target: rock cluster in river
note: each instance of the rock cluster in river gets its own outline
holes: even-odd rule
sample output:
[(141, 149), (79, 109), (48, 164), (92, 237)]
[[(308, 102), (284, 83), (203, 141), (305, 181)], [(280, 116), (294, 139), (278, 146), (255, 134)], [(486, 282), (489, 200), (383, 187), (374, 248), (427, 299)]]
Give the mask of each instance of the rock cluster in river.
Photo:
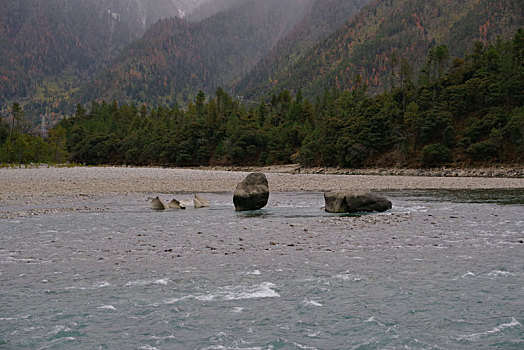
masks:
[(186, 209), (187, 207), (202, 208), (210, 207), (210, 202), (205, 198), (195, 194), (194, 200), (188, 199), (182, 199), (181, 201), (174, 199), (167, 204), (162, 201), (158, 196), (152, 199), (150, 206), (151, 210), (159, 210), (176, 209), (174, 210)]

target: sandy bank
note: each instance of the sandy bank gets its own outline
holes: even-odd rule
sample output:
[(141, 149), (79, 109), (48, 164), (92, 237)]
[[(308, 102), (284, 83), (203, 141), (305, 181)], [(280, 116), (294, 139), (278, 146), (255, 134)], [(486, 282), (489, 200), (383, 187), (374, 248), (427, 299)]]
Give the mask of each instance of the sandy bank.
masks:
[[(60, 197), (92, 197), (108, 195), (122, 195), (135, 193), (214, 192), (233, 192), (238, 182), (246, 176), (247, 172), (235, 171), (188, 169), (106, 167), (74, 167), (68, 168), (46, 167), (15, 169), (4, 168), (0, 169), (0, 205), (10, 205), (28, 203), (44, 203), (53, 198)], [(477, 189), (524, 188), (524, 178), (449, 177), (413, 176), (307, 174), (297, 174), (289, 172), (267, 172), (271, 191), (279, 192), (292, 191), (324, 191), (340, 189), (396, 190), (409, 189)]]

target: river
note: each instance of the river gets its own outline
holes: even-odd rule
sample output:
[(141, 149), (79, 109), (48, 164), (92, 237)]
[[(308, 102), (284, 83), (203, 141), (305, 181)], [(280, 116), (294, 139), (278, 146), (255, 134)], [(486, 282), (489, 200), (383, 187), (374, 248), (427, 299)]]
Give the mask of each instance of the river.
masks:
[[(0, 349), (451, 349), (490, 348), (523, 349), (524, 342), (524, 190), (439, 191), (404, 191), (382, 192), (393, 201), (393, 210), (382, 214), (344, 216), (324, 213), (322, 193), (272, 193), (267, 208), (253, 212), (234, 212), (231, 193), (206, 193), (212, 208), (158, 212), (150, 211), (144, 194), (98, 198), (91, 204), (101, 210), (73, 211), (0, 221)], [(179, 193), (178, 199), (191, 196)]]

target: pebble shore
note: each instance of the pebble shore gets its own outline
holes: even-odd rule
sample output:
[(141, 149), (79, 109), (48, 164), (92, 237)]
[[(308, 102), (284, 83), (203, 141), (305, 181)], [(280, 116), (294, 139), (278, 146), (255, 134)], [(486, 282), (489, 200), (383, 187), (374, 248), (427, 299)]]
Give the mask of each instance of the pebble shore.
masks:
[(167, 193), (188, 192), (195, 193), (218, 192), (233, 192), (237, 184), (251, 171), (261, 171), (267, 174), (271, 192), (348, 190), (359, 189), (382, 191), (387, 190), (432, 189), (481, 189), (524, 188), (524, 177), (487, 177), (399, 175), (381, 175), (322, 173), (304, 173), (303, 169), (297, 172), (295, 168), (287, 167), (259, 168), (245, 168), (244, 171), (233, 170), (158, 168), (104, 167), (40, 167), (28, 168), (0, 168), (0, 205), (9, 205), (26, 201), (39, 202), (47, 202), (58, 197), (86, 197), (143, 193)]
[[(482, 177), (478, 175), (469, 177), (463, 176), (425, 175), (385, 175), (383, 171), (376, 174), (347, 174), (348, 170), (326, 169), (304, 169), (294, 166), (286, 166), (263, 168), (239, 168), (233, 169), (219, 168), (205, 168), (191, 169), (169, 168), (105, 167), (64, 167), (41, 166), (24, 168), (0, 168), (0, 219), (4, 219), (76, 210), (102, 210), (103, 208), (89, 206), (102, 197), (124, 195), (143, 194), (146, 199), (149, 195), (183, 193), (233, 192), (236, 186), (249, 172), (258, 171), (266, 173), (271, 192), (329, 191), (336, 190), (369, 190), (376, 191), (399, 190), (444, 189), (489, 189), (524, 188), (524, 178), (507, 176), (495, 177)], [(88, 204), (77, 208), (79, 202)]]

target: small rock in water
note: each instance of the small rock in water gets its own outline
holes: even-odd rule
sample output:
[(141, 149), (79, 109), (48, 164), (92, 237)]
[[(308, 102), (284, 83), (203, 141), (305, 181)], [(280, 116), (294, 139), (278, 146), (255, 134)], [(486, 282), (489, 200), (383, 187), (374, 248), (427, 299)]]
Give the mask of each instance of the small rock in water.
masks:
[(169, 203), (169, 207), (170, 209), (174, 209), (178, 210), (181, 209), (185, 209), (185, 207), (181, 205), (181, 204), (178, 200), (174, 199)]
[(200, 196), (196, 195), (195, 194), (194, 203), (195, 208), (199, 208), (210, 207), (210, 204), (208, 200)]
[(157, 197), (152, 200), (150, 206), (151, 209), (156, 210), (165, 210), (167, 207), (163, 201), (157, 196)]

